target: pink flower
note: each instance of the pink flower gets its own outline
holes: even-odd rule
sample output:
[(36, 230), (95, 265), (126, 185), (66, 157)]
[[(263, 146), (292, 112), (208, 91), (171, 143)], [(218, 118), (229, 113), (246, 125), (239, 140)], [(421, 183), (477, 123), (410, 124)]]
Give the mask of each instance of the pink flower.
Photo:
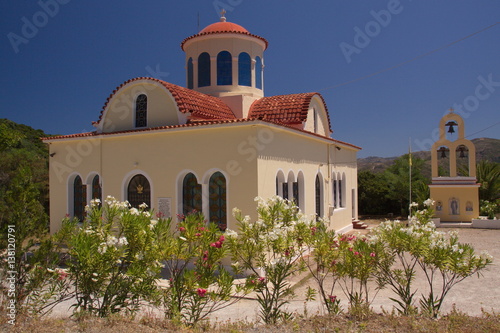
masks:
[(222, 242), (220, 243), (224, 242), (225, 238), (222, 234), (219, 239), (219, 242)]
[(222, 246), (222, 243), (219, 241), (216, 242), (209, 245), (212, 247), (219, 248), (223, 247)]
[(371, 254), (370, 252), (370, 257), (375, 257), (376, 255), (373, 251)]
[(201, 297), (205, 297), (205, 295), (207, 292), (207, 290), (202, 288), (198, 288), (197, 291), (198, 296)]
[(333, 303), (336, 301), (337, 297), (338, 296), (333, 295), (329, 295), (329, 301)]
[(259, 277), (259, 279), (258, 279), (260, 283), (265, 283), (266, 279), (265, 277)]
[(184, 227), (180, 227), (179, 230), (181, 232), (185, 232), (186, 230), (186, 228)]
[(347, 249), (351, 252), (353, 251), (353, 248), (351, 247)]
[(356, 251), (354, 253), (355, 257), (356, 256), (360, 255), (360, 253)]

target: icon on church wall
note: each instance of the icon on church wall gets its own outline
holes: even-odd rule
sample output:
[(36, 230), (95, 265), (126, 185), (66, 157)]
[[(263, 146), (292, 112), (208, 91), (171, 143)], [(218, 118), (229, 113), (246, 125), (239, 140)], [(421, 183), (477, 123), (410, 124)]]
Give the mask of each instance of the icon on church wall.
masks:
[(473, 210), (473, 205), (471, 201), (467, 201), (466, 206), (466, 212), (472, 212)]
[(442, 210), (442, 203), (441, 201), (437, 201), (436, 206), (436, 210), (437, 212), (441, 212)]
[(450, 201), (450, 215), (459, 215), (459, 203), (458, 199), (455, 198), (451, 198)]

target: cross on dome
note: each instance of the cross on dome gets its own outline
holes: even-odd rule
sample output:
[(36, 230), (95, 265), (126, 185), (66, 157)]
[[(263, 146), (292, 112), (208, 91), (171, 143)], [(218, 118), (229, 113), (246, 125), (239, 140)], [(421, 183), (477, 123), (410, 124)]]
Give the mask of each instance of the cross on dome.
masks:
[(448, 111), (451, 113), (455, 112), (454, 111), (454, 108), (450, 107)]
[(225, 18), (226, 10), (224, 9), (223, 8), (220, 14), (221, 14), (220, 22), (226, 22), (226, 16)]

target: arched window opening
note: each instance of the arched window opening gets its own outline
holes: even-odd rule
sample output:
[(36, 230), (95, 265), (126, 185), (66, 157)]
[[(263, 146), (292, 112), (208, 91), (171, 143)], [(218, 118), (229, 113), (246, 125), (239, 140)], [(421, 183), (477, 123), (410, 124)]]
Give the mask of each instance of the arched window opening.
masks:
[(127, 199), (132, 207), (138, 208), (141, 204), (145, 203), (149, 207), (151, 207), (151, 189), (150, 184), (148, 180), (144, 175), (140, 174), (136, 175), (130, 180), (127, 191)]
[(98, 175), (95, 175), (92, 181), (92, 199), (99, 199), (102, 203), (102, 190), (100, 182), (100, 179)]
[(338, 186), (336, 177), (334, 174), (333, 179), (332, 185), (333, 197), (333, 205), (334, 209), (338, 207), (338, 202), (337, 198), (338, 188), (337, 190)]
[(198, 58), (198, 87), (203, 87), (212, 85), (211, 84), (211, 72), (210, 55), (206, 52), (200, 54)]
[(468, 148), (464, 145), (460, 145), (456, 148), (455, 155), (457, 176), (462, 177), (469, 177), (470, 173), (469, 172), (469, 153)]
[(262, 60), (261, 58), (257, 56), (255, 59), (256, 61), (255, 68), (255, 72), (256, 88), (261, 89), (262, 89)]
[(201, 212), (202, 210), (202, 188), (201, 184), (198, 184), (196, 177), (193, 173), (188, 173), (190, 174), (186, 175), (183, 181), (183, 214), (186, 215), (194, 211)]
[(251, 59), (249, 54), (244, 52), (243, 52), (239, 54), (238, 65), (238, 85), (243, 86), (250, 86), (252, 85), (251, 80)]
[(292, 188), (293, 194), (293, 201), (297, 207), (300, 207), (300, 197), (299, 186), (299, 182), (293, 182)]
[(341, 184), (340, 182), (339, 185), (340, 192), (339, 202), (341, 207), (346, 207), (347, 197), (347, 189), (346, 185), (347, 185), (345, 172), (344, 174), (343, 172)]
[(74, 181), (73, 186), (73, 217), (78, 218), (82, 222), (85, 216), (86, 196), (86, 185), (82, 183), (82, 180), (80, 176), (77, 176)]
[(142, 94), (137, 97), (135, 107), (136, 105), (135, 114), (135, 127), (147, 127), (147, 96), (144, 94)]
[(322, 203), (323, 199), (321, 179), (320, 179), (319, 175), (316, 176), (315, 185), (315, 201), (316, 207), (315, 211), (318, 218), (322, 217), (323, 213), (322, 212)]
[(340, 179), (337, 181), (338, 189), (338, 195), (339, 193), (338, 200), (338, 207), (343, 207), (343, 183), (342, 179)]
[(191, 58), (189, 58), (187, 66), (187, 85), (188, 89), (193, 89), (194, 86), (193, 79), (194, 72), (193, 67), (193, 59)]
[(217, 59), (217, 85), (232, 85), (232, 58), (231, 54), (227, 51), (223, 51), (218, 54)]
[(209, 216), (210, 222), (215, 223), (222, 231), (226, 230), (227, 226), (227, 213), (226, 184), (226, 180), (224, 176), (221, 172), (216, 172), (210, 177), (209, 184)]

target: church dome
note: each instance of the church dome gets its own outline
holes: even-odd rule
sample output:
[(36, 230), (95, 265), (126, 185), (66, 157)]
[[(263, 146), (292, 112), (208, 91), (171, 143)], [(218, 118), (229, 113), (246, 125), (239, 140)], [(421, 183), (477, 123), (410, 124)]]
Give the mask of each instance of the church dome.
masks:
[(249, 33), (249, 31), (243, 27), (237, 24), (231, 22), (227, 22), (226, 21), (222, 22), (217, 22), (210, 25), (206, 27), (199, 32), (199, 34), (210, 33), (219, 33), (230, 32), (245, 33)]
[(259, 39), (265, 43), (264, 50), (267, 49), (268, 41), (262, 37), (255, 35), (251, 33), (246, 29), (240, 25), (231, 22), (227, 22), (225, 17), (223, 16), (220, 21), (209, 25), (203, 29), (197, 34), (191, 36), (184, 39), (181, 44), (181, 48), (185, 51), (185, 43), (197, 37), (215, 34), (225, 34), (229, 33), (236, 34), (240, 34), (249, 36), (254, 37)]

